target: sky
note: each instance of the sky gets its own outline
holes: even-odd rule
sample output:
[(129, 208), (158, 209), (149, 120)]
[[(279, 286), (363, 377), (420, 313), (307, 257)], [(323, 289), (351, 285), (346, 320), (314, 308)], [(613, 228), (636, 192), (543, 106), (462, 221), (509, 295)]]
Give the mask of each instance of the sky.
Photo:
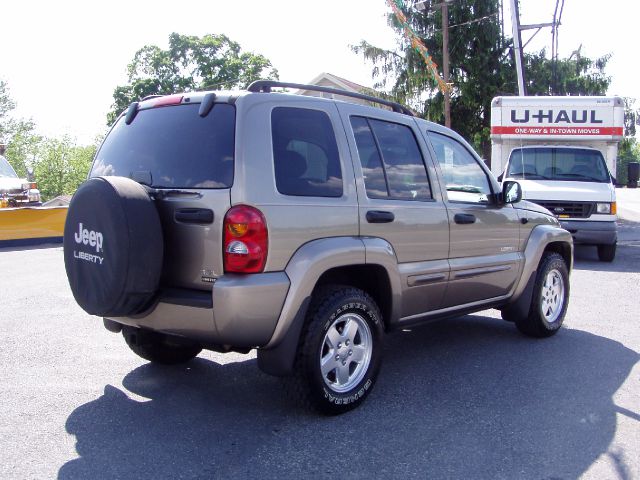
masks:
[[(8, 82), (10, 94), (17, 104), (16, 116), (33, 119), (40, 133), (49, 136), (69, 135), (80, 143), (91, 144), (95, 136), (104, 133), (115, 86), (126, 84), (126, 68), (139, 48), (151, 44), (167, 48), (169, 34), (173, 32), (190, 35), (225, 34), (240, 44), (243, 50), (263, 54), (277, 68), (282, 81), (307, 83), (322, 72), (329, 72), (366, 86), (372, 86), (371, 66), (348, 48), (364, 39), (377, 46), (393, 49), (397, 45), (395, 32), (387, 25), (386, 14), (390, 11), (385, 0), (293, 0), (267, 1), (248, 0), (232, 2), (187, 0), (168, 2), (161, 0), (83, 0), (4, 0), (0, 9), (0, 79)], [(640, 16), (640, 3), (636, 0), (566, 0), (559, 35), (560, 57), (566, 57), (582, 43), (582, 54), (591, 58), (609, 53), (613, 55), (606, 72), (614, 78), (608, 93), (637, 98), (640, 107), (640, 85), (636, 33)], [(551, 22), (556, 0), (521, 0), (521, 24)], [(551, 46), (551, 32), (544, 28), (524, 50), (530, 52)], [(531, 33), (523, 32), (523, 42), (527, 41)], [(510, 27), (508, 7), (504, 17)]]

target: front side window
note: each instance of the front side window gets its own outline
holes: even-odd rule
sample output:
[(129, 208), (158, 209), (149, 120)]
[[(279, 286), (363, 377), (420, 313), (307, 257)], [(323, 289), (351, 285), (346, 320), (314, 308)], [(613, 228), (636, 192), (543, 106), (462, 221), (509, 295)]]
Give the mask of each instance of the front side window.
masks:
[(353, 116), (351, 120), (363, 174), (367, 196), (370, 198), (385, 199), (416, 200), (430, 200), (432, 196), (427, 174), (422, 155), (414, 135), (410, 128), (404, 125), (362, 117)]
[(272, 112), (272, 134), (275, 177), (277, 190), (284, 195), (320, 197), (341, 197), (343, 193), (342, 175), (336, 137), (329, 116), (324, 112), (316, 110), (286, 107), (277, 107)]
[(428, 132), (433, 147), (441, 169), (449, 200), (453, 201), (477, 203), (487, 203), (491, 190), (489, 181), (485, 172), (472, 155), (461, 143), (449, 137), (433, 132)]

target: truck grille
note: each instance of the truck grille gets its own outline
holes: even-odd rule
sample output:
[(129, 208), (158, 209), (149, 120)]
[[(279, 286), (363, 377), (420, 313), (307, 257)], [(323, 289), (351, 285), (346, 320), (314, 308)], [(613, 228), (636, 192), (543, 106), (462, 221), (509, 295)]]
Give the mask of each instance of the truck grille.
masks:
[(547, 209), (556, 216), (575, 218), (587, 218), (591, 216), (595, 210), (595, 203), (591, 202), (571, 202), (557, 201), (535, 200), (529, 200)]

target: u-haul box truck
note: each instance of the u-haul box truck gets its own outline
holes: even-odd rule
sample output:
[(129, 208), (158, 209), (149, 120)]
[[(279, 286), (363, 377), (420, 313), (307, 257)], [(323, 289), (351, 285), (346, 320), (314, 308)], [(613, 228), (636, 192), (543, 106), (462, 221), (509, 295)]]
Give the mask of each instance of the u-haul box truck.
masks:
[(617, 240), (615, 187), (612, 181), (616, 174), (616, 162), (618, 147), (624, 133), (624, 104), (620, 97), (577, 97), (497, 97), (493, 99), (491, 111), (491, 133), (492, 145), (491, 170), (500, 180), (515, 180), (521, 184), (524, 198), (546, 208), (559, 218), (561, 225), (573, 235), (575, 244), (597, 245), (600, 261), (614, 261)]

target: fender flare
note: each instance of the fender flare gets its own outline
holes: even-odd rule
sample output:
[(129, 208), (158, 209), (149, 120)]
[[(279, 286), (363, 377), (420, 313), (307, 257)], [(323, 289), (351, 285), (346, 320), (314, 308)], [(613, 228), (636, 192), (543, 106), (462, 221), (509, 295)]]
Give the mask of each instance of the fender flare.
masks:
[(529, 237), (523, 254), (525, 259), (522, 273), (513, 294), (504, 309), (511, 311), (520, 316), (527, 315), (530, 307), (537, 270), (543, 255), (550, 243), (564, 243), (568, 245), (570, 249), (570, 260), (567, 266), (570, 273), (573, 265), (573, 240), (571, 234), (567, 231), (561, 228), (550, 225), (539, 225), (534, 228)]
[(258, 349), (258, 365), (261, 370), (272, 375), (283, 376), (291, 373), (300, 336), (313, 291), (320, 277), (327, 271), (333, 268), (354, 265), (374, 264), (381, 265), (386, 271), (389, 277), (392, 293), (391, 318), (400, 317), (400, 307), (401, 289), (396, 256), (390, 244), (382, 239), (357, 237), (334, 237), (309, 242), (298, 249), (284, 269), (290, 281), (289, 291), (271, 339), (265, 347)]

